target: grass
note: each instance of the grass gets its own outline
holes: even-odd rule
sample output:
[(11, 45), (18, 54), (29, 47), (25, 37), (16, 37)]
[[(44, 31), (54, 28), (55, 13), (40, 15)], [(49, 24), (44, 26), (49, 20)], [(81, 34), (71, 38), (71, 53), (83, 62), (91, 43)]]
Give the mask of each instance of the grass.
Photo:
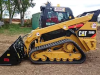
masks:
[(13, 35), (18, 34), (24, 34), (28, 33), (33, 29), (30, 27), (20, 27), (20, 25), (16, 24), (7, 24), (2, 27), (0, 27), (0, 33), (3, 34)]

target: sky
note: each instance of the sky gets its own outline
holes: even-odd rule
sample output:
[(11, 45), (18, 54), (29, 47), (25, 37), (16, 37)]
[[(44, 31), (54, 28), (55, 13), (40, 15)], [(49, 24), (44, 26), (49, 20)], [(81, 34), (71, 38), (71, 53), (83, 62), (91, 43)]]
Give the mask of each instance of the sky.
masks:
[(57, 4), (60, 4), (60, 6), (65, 7), (70, 7), (72, 10), (74, 15), (76, 16), (86, 11), (90, 11), (100, 9), (100, 0), (34, 0), (34, 1), (36, 4), (37, 5), (33, 8), (28, 9), (32, 12), (30, 13), (35, 13), (40, 11), (40, 6), (48, 1), (52, 3), (53, 6), (57, 6)]
[[(47, 1), (51, 2), (52, 6), (57, 6), (57, 4), (60, 4), (60, 7), (67, 7), (71, 8), (72, 12), (73, 10), (73, 15), (76, 16), (83, 13), (84, 12), (96, 10), (100, 9), (100, 0), (33, 0), (34, 3), (36, 3), (35, 7), (31, 8), (28, 9), (26, 13), (27, 18), (33, 17), (32, 16), (32, 14), (34, 14), (38, 12), (40, 12), (40, 6), (47, 2)], [(18, 18), (19, 17), (20, 19), (20, 16), (19, 15), (15, 16)]]

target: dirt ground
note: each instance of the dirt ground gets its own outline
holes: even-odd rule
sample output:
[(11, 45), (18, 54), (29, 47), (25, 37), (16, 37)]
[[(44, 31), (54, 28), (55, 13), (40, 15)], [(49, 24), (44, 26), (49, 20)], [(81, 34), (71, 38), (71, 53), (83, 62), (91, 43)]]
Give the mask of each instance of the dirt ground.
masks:
[[(41, 65), (31, 64), (31, 62), (27, 60), (22, 62), (22, 63), (16, 66), (0, 66), (0, 75), (100, 75), (100, 28), (97, 33), (97, 50), (88, 52), (89, 53), (86, 53), (87, 58), (85, 62), (82, 64), (43, 64)], [(1, 34), (0, 35), (0, 55), (15, 41), (18, 37), (20, 35), (9, 36)]]

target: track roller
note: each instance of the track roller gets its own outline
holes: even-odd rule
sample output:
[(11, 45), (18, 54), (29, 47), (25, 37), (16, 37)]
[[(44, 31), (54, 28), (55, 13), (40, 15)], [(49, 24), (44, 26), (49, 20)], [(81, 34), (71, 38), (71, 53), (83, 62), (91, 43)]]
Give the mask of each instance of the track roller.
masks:
[(67, 58), (62, 58), (62, 61), (67, 61)]
[(32, 60), (36, 61), (40, 59), (38, 58), (37, 58), (36, 54), (38, 53), (36, 52), (32, 53), (31, 56)]
[(49, 58), (50, 61), (54, 61), (54, 58)]
[(40, 59), (43, 61), (46, 61), (47, 59), (47, 57), (45, 55), (44, 57)]
[(60, 61), (62, 59), (60, 58), (56, 58), (56, 61)]

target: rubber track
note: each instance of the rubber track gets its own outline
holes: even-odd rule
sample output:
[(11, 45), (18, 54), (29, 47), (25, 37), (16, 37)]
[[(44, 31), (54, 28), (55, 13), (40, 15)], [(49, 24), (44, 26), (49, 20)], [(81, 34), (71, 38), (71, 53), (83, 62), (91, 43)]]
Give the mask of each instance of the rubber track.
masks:
[[(32, 63), (41, 64), (51, 64), (56, 63), (61, 64), (59, 63), (68, 64), (79, 64), (83, 63), (86, 59), (86, 57), (84, 53), (80, 47), (73, 41), (68, 39), (63, 39), (65, 40), (62, 40), (48, 44), (36, 47), (32, 49), (29, 53), (29, 59), (30, 59)], [(57, 60), (52, 61), (46, 60), (48, 61), (40, 61), (42, 60), (35, 61), (31, 59), (31, 54), (34, 52), (39, 51), (43, 51), (41, 50), (45, 49), (55, 46), (62, 44), (64, 44), (65, 43), (73, 43), (76, 48), (78, 49), (82, 56), (80, 60), (73, 60), (72, 62), (68, 61), (55, 61)]]

